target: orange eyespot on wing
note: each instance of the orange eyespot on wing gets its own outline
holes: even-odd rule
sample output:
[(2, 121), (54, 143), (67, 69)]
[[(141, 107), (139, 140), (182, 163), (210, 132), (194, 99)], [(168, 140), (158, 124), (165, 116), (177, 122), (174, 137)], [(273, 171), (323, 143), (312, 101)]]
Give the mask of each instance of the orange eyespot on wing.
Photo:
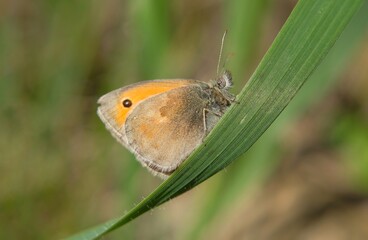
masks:
[(122, 129), (130, 112), (133, 111), (136, 106), (143, 101), (158, 94), (164, 93), (173, 89), (178, 88), (192, 84), (194, 80), (177, 79), (179, 80), (153, 80), (134, 84), (118, 89), (106, 94), (99, 99), (98, 102), (100, 105), (98, 109), (98, 114), (107, 127), (112, 133), (116, 137), (120, 139), (122, 134)]
[(114, 117), (118, 125), (122, 125), (125, 123), (128, 113), (133, 110), (137, 104), (146, 99), (161, 93), (166, 92), (173, 89), (188, 85), (188, 81), (151, 81), (153, 82), (148, 82), (140, 84), (134, 85), (129, 86), (120, 90), (120, 93), (118, 93), (116, 105), (116, 111), (117, 115)]
[(126, 99), (122, 101), (122, 105), (126, 108), (130, 108), (132, 105), (132, 101), (130, 99)]

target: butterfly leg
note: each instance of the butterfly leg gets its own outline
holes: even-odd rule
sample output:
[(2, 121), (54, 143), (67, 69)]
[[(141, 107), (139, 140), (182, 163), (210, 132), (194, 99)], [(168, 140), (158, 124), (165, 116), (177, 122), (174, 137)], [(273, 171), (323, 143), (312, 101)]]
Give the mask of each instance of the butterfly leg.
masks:
[[(207, 122), (207, 118), (209, 117), (208, 114), (212, 114), (218, 117), (219, 118), (215, 121), (217, 122), (223, 114), (223, 113), (216, 112), (206, 108), (203, 108), (203, 121), (204, 131), (206, 134), (208, 129)], [(210, 129), (212, 129), (214, 125), (216, 123), (213, 123), (213, 126), (210, 127)]]

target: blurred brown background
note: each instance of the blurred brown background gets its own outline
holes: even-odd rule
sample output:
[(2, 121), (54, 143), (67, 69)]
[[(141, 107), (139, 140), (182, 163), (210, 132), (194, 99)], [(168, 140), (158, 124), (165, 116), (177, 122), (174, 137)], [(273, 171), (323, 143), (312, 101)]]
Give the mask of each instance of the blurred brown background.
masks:
[[(215, 76), (218, 53), (222, 35), (225, 29), (229, 31), (225, 46), (226, 68), (232, 71), (235, 82), (234, 94), (242, 88), (287, 18), (296, 2), (287, 0), (171, 1), (167, 0), (103, 1), (0, 0), (0, 177), (0, 239), (52, 239), (64, 237), (122, 214), (154, 189), (161, 181), (143, 169), (133, 156), (113, 139), (95, 114), (97, 97), (111, 90), (141, 80), (163, 78), (193, 78), (205, 80)], [(246, 155), (222, 172), (191, 191), (145, 215), (106, 237), (108, 239), (257, 239), (367, 239), (368, 205), (368, 31), (367, 3), (353, 20), (330, 53), (278, 120)]]

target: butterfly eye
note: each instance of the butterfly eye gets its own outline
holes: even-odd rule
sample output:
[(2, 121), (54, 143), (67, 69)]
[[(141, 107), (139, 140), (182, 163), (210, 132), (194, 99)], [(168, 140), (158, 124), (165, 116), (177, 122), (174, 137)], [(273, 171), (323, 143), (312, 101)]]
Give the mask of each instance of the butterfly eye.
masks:
[(132, 106), (132, 101), (129, 99), (125, 99), (125, 101), (124, 99), (122, 103), (125, 108), (128, 108)]

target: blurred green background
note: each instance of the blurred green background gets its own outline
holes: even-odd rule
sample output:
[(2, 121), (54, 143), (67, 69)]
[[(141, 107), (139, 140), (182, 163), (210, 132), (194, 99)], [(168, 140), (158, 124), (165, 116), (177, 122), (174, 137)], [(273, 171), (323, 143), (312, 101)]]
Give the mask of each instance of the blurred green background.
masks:
[[(162, 78), (192, 78), (206, 80), (215, 77), (218, 54), (223, 32), (229, 30), (223, 57), (227, 68), (232, 71), (235, 83), (233, 94), (240, 91), (286, 19), (296, 2), (287, 0), (171, 1), (167, 0), (103, 1), (1, 0), (0, 8), (0, 239), (52, 239), (64, 237), (122, 214), (154, 189), (161, 181), (144, 170), (133, 156), (112, 138), (96, 115), (97, 98), (108, 91), (137, 81)], [(292, 239), (296, 236), (314, 236), (311, 232), (324, 233), (325, 239), (334, 239), (333, 226), (349, 225), (336, 221), (342, 209), (350, 215), (345, 217), (360, 238), (368, 235), (357, 223), (368, 220), (368, 46), (368, 4), (365, 4), (338, 41), (333, 49), (283, 114), (248, 153), (225, 170), (200, 186), (138, 219), (106, 237), (108, 239), (208, 239), (209, 235), (213, 239), (271, 239), (266, 236), (251, 235), (254, 231), (268, 233), (276, 239)], [(326, 206), (334, 211), (330, 222), (319, 218), (306, 226), (305, 217)], [(294, 214), (296, 219), (282, 221)], [(331, 216), (324, 211), (320, 216)], [(321, 220), (325, 225), (317, 225)]]

